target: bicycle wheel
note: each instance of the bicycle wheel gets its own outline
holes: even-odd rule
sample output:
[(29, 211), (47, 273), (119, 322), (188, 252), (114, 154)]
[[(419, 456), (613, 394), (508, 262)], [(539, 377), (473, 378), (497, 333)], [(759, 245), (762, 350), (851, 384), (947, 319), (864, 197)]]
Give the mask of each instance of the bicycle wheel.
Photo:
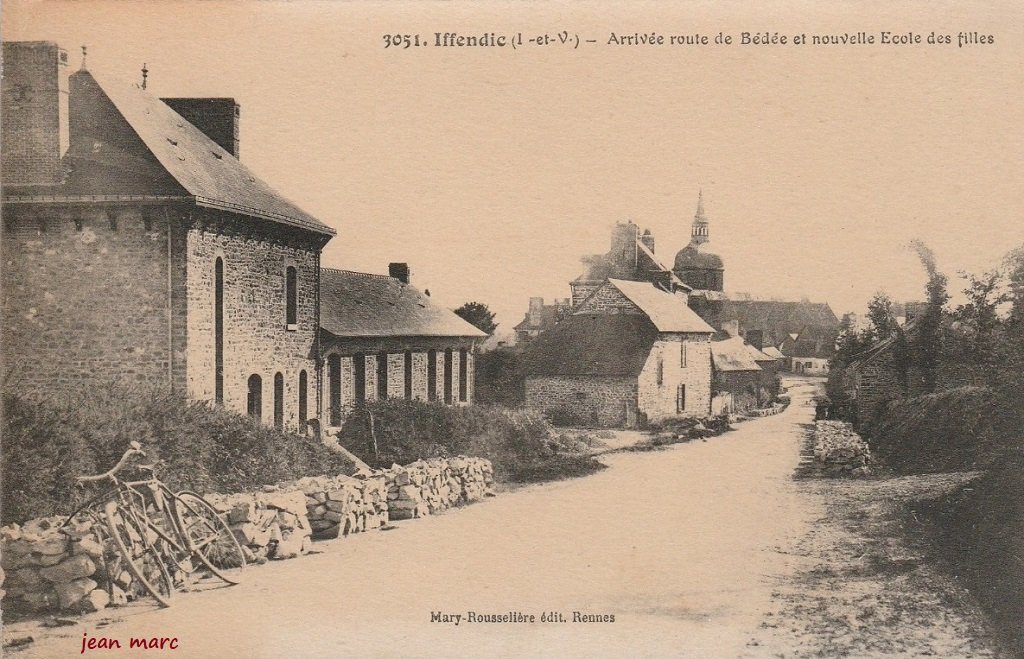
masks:
[(116, 501), (109, 501), (104, 508), (104, 514), (108, 529), (129, 572), (162, 607), (170, 606), (170, 599), (173, 593), (173, 583), (165, 565), (165, 560), (147, 538), (147, 530), (130, 514), (126, 514), (121, 511)]
[(199, 495), (189, 491), (181, 491), (174, 496), (174, 509), (178, 519), (178, 523), (194, 556), (216, 576), (229, 584), (239, 584), (246, 566), (246, 560), (242, 548), (234, 534), (214, 507)]

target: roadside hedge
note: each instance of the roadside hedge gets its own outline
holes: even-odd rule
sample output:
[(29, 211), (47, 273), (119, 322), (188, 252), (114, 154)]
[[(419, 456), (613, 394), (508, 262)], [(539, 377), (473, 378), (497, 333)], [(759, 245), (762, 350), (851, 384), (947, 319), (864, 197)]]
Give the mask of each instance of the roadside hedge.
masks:
[(370, 465), (376, 467), (387, 467), (394, 463), (404, 464), (420, 459), (466, 454), (491, 460), (498, 482), (545, 480), (580, 475), (601, 469), (603, 465), (592, 458), (573, 455), (563, 450), (546, 419), (538, 412), (492, 405), (453, 406), (414, 400), (388, 399), (365, 403), (349, 412), (344, 421), (339, 438), (340, 443)]
[(173, 489), (193, 489), (200, 492), (233, 492), (251, 490), (265, 484), (312, 475), (343, 473), (350, 463), (313, 438), (284, 433), (253, 423), (248, 417), (199, 402), (188, 402), (161, 389), (129, 390), (113, 384), (76, 395), (44, 397), (8, 392), (3, 395), (2, 520), (5, 524), (39, 516), (71, 512), (89, 493), (73, 486), (76, 475), (101, 473), (114, 465), (131, 440), (139, 441), (147, 452), (147, 461), (158, 458), (166, 463), (156, 473)]

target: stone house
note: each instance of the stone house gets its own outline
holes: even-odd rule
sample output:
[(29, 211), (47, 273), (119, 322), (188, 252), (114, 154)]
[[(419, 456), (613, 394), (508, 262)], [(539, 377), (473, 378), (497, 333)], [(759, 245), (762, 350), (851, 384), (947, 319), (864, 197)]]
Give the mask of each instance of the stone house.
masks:
[[(840, 329), (839, 319), (828, 304), (807, 301), (747, 300), (730, 299), (722, 303), (720, 318), (722, 323), (737, 321), (739, 335), (756, 348), (763, 349), (772, 346), (786, 352), (791, 344), (803, 333), (808, 341), (813, 336), (815, 341), (824, 336), (831, 335), (833, 342)], [(831, 349), (826, 341), (822, 346), (822, 352), (826, 359), (831, 356)]]
[(797, 333), (782, 343), (781, 350), (786, 359), (786, 364), (792, 372), (813, 375), (827, 375), (829, 370), (829, 363), (835, 352), (835, 346), (838, 333), (838, 329), (816, 325), (811, 325), (803, 328)]
[(84, 68), (69, 74), (67, 54), (52, 42), (4, 42), (2, 157), (3, 268), (2, 337), (6, 384), (26, 390), (66, 391), (113, 379), (136, 385), (165, 385), (191, 399), (209, 400), (294, 431), (318, 413), (321, 387), (318, 353), (320, 251), (335, 232), (266, 185), (238, 160), (238, 108), (232, 99), (158, 99), (141, 86), (112, 80)]
[(442, 402), (446, 404), (468, 404), (473, 401), (474, 351), (487, 335), (410, 285), (410, 272), (406, 263), (391, 263), (388, 276), (324, 268), (320, 274), (321, 308), (320, 348), (324, 357), (322, 379), (325, 383), (325, 421), (331, 426), (340, 426), (346, 410), (361, 402), (390, 398), (400, 398)]
[(544, 297), (530, 297), (528, 310), (523, 319), (514, 328), (516, 340), (516, 345), (524, 346), (531, 340), (554, 326), (570, 313), (571, 307), (567, 298), (556, 299), (550, 304), (545, 304)]
[(774, 390), (774, 381), (777, 374), (776, 359), (747, 344), (741, 336), (730, 336), (729, 338), (713, 341), (711, 347), (713, 370), (713, 380), (712, 389), (715, 396), (724, 395), (728, 400), (728, 404), (722, 403), (723, 411), (734, 412), (747, 410), (758, 406), (766, 400)]
[(710, 340), (715, 331), (689, 308), (683, 298), (647, 282), (621, 280), (610, 278), (574, 307), (574, 313), (532, 342), (525, 351), (526, 406), (569, 422), (604, 427), (635, 427), (643, 423), (675, 416), (706, 417), (710, 414), (711, 386), (711, 361)]

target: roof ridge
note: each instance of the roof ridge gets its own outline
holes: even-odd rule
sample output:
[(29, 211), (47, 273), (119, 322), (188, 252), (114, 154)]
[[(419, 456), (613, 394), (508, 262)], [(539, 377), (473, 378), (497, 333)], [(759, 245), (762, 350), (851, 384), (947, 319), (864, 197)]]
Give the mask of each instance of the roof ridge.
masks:
[(360, 276), (368, 278), (385, 279), (392, 279), (399, 282), (396, 278), (387, 275), (376, 273), (368, 273), (344, 269), (334, 268), (323, 266), (321, 266), (321, 270), (339, 273), (340, 274), (347, 274)]

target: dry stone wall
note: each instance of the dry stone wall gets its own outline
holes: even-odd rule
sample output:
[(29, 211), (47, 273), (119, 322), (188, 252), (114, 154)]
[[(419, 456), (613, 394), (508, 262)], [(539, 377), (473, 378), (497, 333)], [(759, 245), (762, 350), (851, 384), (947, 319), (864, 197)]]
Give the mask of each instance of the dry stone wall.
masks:
[(818, 475), (830, 477), (855, 476), (867, 476), (870, 472), (871, 455), (868, 445), (852, 428), (852, 424), (842, 421), (820, 420), (815, 422), (813, 445), (814, 469)]
[[(252, 564), (299, 557), (311, 550), (313, 538), (326, 539), (382, 528), (390, 521), (418, 518), (478, 500), (493, 493), (493, 467), (485, 458), (460, 457), (426, 460), (382, 470), (362, 470), (353, 476), (311, 477), (264, 487), (260, 492), (204, 495), (225, 518)], [(78, 519), (62, 531), (63, 517), (47, 517), (0, 528), (0, 594), (4, 607), (32, 611), (92, 612), (145, 595), (126, 570), (115, 570), (118, 574), (109, 574), (103, 558), (117, 556), (112, 544), (90, 519)]]

